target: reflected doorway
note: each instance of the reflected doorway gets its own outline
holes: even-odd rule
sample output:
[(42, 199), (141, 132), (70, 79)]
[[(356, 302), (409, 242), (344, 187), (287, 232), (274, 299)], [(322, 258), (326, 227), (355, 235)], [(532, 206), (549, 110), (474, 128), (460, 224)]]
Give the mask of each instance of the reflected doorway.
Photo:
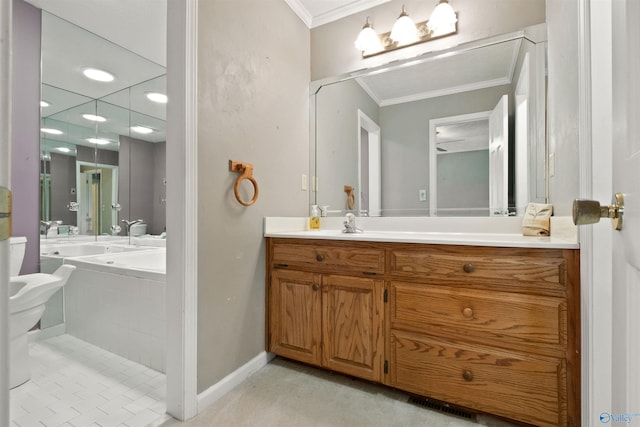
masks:
[(361, 216), (381, 216), (381, 147), (380, 143), (381, 137), (381, 131), (379, 125), (376, 123), (363, 112), (358, 109), (358, 205)]

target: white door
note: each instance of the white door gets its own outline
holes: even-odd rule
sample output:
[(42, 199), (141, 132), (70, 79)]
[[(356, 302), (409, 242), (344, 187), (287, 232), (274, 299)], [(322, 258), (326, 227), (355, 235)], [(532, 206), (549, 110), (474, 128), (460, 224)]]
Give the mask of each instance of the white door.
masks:
[[(640, 55), (640, 3), (636, 0), (621, 0), (610, 2), (591, 2), (590, 15), (595, 18), (590, 27), (591, 45), (592, 128), (594, 136), (591, 142), (593, 195), (601, 198), (603, 192), (622, 193), (624, 197), (623, 225), (621, 231), (614, 231), (609, 220), (603, 220), (591, 230), (593, 239), (580, 249), (585, 252), (583, 270), (587, 276), (582, 291), (589, 296), (583, 309), (586, 341), (582, 344), (589, 363), (584, 368), (586, 378), (583, 399), (589, 407), (582, 424), (593, 426), (622, 425), (640, 425), (640, 162)], [(606, 124), (611, 120), (608, 134), (598, 136), (598, 129)], [(603, 204), (610, 204), (608, 200), (598, 200)]]
[(613, 31), (613, 105), (612, 166), (613, 172), (612, 191), (623, 193), (625, 201), (623, 220), (623, 229), (619, 232), (613, 232), (612, 275), (613, 308), (612, 355), (613, 368), (612, 385), (612, 411), (617, 414), (634, 414), (632, 425), (640, 425), (640, 197), (640, 83), (638, 79), (640, 75), (640, 2), (636, 0), (612, 1)]
[(490, 201), (489, 206), (490, 212), (490, 216), (498, 216), (508, 214), (508, 95), (503, 95), (491, 113), (489, 120), (489, 177), (490, 181), (489, 190)]

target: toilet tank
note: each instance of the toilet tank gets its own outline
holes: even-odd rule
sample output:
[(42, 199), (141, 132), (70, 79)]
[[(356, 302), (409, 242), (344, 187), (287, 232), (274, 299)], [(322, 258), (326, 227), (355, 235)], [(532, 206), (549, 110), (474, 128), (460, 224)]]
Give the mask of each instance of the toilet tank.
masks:
[(20, 271), (23, 261), (25, 253), (26, 244), (27, 240), (26, 237), (10, 237), (9, 241), (10, 243), (10, 276), (15, 276), (19, 275)]

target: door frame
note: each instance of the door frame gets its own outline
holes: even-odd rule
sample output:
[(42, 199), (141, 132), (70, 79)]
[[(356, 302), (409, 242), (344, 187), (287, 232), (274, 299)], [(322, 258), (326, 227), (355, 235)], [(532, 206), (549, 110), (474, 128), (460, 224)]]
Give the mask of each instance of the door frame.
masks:
[(438, 185), (437, 178), (437, 157), (436, 130), (438, 126), (445, 124), (454, 124), (477, 121), (484, 120), (489, 121), (492, 110), (482, 111), (460, 115), (437, 118), (429, 120), (429, 139), (428, 143), (429, 149), (429, 216), (437, 216), (438, 209), (437, 202), (437, 189)]
[[(11, 188), (10, 160), (11, 156), (10, 144), (11, 138), (11, 62), (10, 57), (12, 38), (12, 1), (0, 1), (0, 186)], [(9, 425), (10, 421), (9, 410), (9, 337), (9, 251), (9, 240), (0, 241), (0, 283), (0, 425)]]
[[(612, 60), (611, 47), (613, 26), (610, 2), (580, 0), (578, 4), (579, 14), (578, 59), (579, 101), (579, 193), (580, 198), (609, 201), (612, 189)], [(612, 408), (612, 300), (612, 237), (611, 226), (607, 221), (595, 226), (579, 228), (581, 270), (582, 378), (582, 425), (600, 426), (599, 414)]]
[(197, 65), (198, 0), (167, 1), (167, 70), (167, 92), (171, 102), (167, 104), (167, 238), (170, 242), (167, 247), (166, 314), (167, 318), (166, 365), (166, 397), (167, 413), (180, 420), (185, 420), (198, 415), (197, 386), (197, 349), (198, 221), (198, 181), (197, 132), (198, 128)]
[[(357, 205), (359, 210), (363, 211), (362, 196), (363, 191), (362, 172), (362, 164), (364, 159), (368, 165), (368, 216), (381, 216), (381, 127), (361, 110), (358, 108), (358, 132), (357, 136), (358, 146), (358, 200)], [(363, 159), (362, 146), (362, 129), (368, 133), (367, 145), (368, 143), (367, 158)]]

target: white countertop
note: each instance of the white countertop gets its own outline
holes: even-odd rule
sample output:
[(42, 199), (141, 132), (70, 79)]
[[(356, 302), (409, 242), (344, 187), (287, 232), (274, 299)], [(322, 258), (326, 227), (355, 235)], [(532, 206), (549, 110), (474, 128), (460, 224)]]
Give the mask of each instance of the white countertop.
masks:
[(521, 218), (514, 217), (460, 218), (419, 218), (415, 217), (407, 218), (402, 217), (386, 218), (357, 218), (356, 224), (364, 231), (360, 233), (343, 233), (342, 218), (337, 217), (321, 218), (321, 230), (308, 230), (308, 219), (297, 217), (269, 217), (265, 219), (264, 237), (355, 241), (415, 243), (505, 247), (572, 249), (579, 248), (576, 228), (568, 217), (552, 217), (550, 237), (523, 236), (520, 231)]

